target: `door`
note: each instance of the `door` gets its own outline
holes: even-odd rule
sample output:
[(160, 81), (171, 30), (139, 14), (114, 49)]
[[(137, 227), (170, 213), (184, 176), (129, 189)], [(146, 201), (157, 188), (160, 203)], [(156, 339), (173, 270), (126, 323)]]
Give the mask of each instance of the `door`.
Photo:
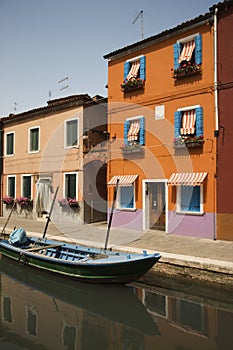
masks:
[(145, 211), (147, 226), (150, 229), (161, 230), (165, 231), (165, 216), (166, 218), (165, 211), (166, 208), (165, 203), (165, 183), (163, 182), (156, 182), (150, 181), (152, 182), (146, 182), (146, 202), (145, 200), (146, 205), (146, 209)]

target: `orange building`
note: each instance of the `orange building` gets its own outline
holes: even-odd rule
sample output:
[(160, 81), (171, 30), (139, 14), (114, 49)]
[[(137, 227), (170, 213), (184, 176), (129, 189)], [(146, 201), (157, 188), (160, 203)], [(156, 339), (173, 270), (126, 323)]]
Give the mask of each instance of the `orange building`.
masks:
[(213, 16), (210, 12), (171, 29), (105, 55), (104, 58), (108, 60), (108, 123), (110, 138), (108, 172), (109, 196), (109, 208), (113, 197), (113, 188), (119, 178), (119, 186), (112, 226), (134, 229), (159, 229), (170, 233), (215, 239), (216, 186), (215, 182), (216, 162), (216, 140), (214, 136), (215, 122), (213, 55), (214, 35)]

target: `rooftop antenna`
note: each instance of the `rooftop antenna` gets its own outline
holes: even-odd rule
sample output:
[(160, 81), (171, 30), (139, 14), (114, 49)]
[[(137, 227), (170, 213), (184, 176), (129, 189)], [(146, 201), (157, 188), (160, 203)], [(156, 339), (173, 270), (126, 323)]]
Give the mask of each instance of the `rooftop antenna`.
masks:
[(14, 112), (16, 112), (17, 108), (17, 104), (18, 106), (17, 102), (14, 102)]
[(141, 18), (141, 31), (142, 41), (144, 38), (144, 31), (143, 16), (143, 10), (141, 10), (135, 18), (133, 22), (131, 23), (134, 24), (139, 18), (140, 16)]
[[(68, 77), (66, 77), (58, 81), (58, 84), (60, 84), (67, 80), (68, 82)], [(60, 90), (61, 91), (69, 87), (68, 83), (67, 85), (61, 87)]]

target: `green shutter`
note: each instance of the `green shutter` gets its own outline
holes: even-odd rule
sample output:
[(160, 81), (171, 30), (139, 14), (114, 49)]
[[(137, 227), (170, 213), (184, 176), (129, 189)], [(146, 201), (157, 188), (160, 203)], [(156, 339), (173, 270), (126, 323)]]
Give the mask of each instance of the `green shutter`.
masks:
[(31, 176), (23, 176), (23, 197), (26, 197), (31, 198)]
[(140, 79), (145, 80), (146, 80), (146, 56), (142, 56), (140, 59)]
[(14, 152), (14, 134), (12, 133), (8, 134), (7, 135), (7, 139), (6, 150), (6, 154), (8, 155), (12, 155)]
[(69, 147), (73, 146), (78, 144), (78, 130), (77, 119), (75, 120), (71, 120), (66, 122), (66, 146)]
[(35, 128), (30, 130), (30, 151), (38, 151), (39, 149), (39, 128)]
[(144, 117), (140, 117), (140, 123), (139, 138), (139, 143), (142, 145), (146, 144), (145, 143), (145, 119)]

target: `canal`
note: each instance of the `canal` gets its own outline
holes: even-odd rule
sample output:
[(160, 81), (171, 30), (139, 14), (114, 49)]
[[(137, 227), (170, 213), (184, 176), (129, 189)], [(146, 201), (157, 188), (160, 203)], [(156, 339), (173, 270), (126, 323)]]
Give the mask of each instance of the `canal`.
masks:
[(190, 292), (173, 286), (172, 281), (169, 288), (154, 287), (137, 284), (126, 286), (104, 286), (81, 283), (54, 276), (19, 265), (3, 257), (0, 261), (0, 350), (7, 350), (43, 349), (54, 350), (64, 349), (69, 350), (79, 349), (84, 350), (147, 350), (151, 349), (178, 350), (198, 349), (209, 350), (233, 350), (233, 303), (232, 294), (219, 291), (213, 289), (204, 294), (209, 297), (195, 294), (190, 283)]

